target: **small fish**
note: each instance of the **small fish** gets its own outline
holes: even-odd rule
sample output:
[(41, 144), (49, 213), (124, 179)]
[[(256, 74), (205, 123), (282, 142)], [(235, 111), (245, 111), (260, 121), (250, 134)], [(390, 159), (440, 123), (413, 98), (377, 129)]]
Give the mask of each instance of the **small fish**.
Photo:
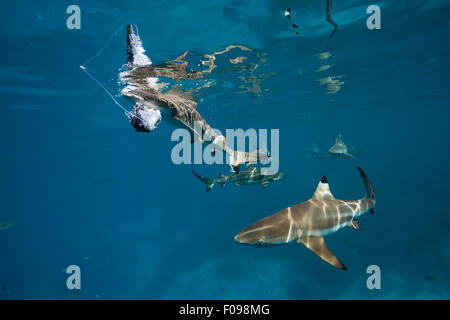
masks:
[(7, 289), (5, 285), (3, 283), (1, 286), (1, 291), (6, 294), (10, 294), (11, 292), (11, 290)]
[(0, 223), (0, 230), (5, 230), (17, 224), (18, 223), (12, 222), (14, 223)]
[(314, 56), (318, 57), (319, 60), (325, 60), (330, 57), (331, 57), (331, 53), (329, 52), (322, 52), (324, 53), (319, 53)]
[(332, 67), (330, 66), (332, 65), (325, 65), (321, 66), (318, 70), (317, 68), (316, 72), (321, 72), (326, 70)]
[(424, 280), (430, 281), (434, 281), (437, 279), (433, 276), (428, 275), (424, 277), (426, 279)]

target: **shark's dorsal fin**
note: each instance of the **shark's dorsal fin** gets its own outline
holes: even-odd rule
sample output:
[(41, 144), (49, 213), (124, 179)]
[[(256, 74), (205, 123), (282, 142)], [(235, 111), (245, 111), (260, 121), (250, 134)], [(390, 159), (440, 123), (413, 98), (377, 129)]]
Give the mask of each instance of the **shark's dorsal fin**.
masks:
[(324, 176), (323, 176), (317, 187), (315, 192), (312, 198), (314, 200), (333, 200), (335, 199), (333, 195), (331, 193), (329, 188), (328, 179)]
[(337, 139), (336, 137), (335, 143), (329, 150), (330, 153), (347, 153), (347, 147), (345, 144), (342, 140), (342, 134), (338, 134)]
[(300, 238), (298, 241), (328, 263), (339, 269), (345, 270), (347, 269), (343, 264), (329, 249), (326, 245), (322, 236), (319, 237), (308, 237)]

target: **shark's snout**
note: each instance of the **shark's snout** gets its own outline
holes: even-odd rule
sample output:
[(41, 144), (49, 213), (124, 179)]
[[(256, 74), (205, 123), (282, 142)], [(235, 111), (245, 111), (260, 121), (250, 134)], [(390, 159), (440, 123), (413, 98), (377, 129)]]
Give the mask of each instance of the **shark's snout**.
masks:
[(264, 236), (255, 231), (249, 231), (251, 232), (246, 231), (242, 231), (237, 234), (236, 234), (234, 238), (237, 242), (241, 244), (252, 245), (261, 245), (265, 243), (265, 241)]
[(151, 132), (158, 126), (161, 121), (162, 116), (158, 109), (153, 109), (145, 108), (141, 106), (136, 106), (133, 110), (129, 116), (130, 122), (133, 126), (138, 132)]

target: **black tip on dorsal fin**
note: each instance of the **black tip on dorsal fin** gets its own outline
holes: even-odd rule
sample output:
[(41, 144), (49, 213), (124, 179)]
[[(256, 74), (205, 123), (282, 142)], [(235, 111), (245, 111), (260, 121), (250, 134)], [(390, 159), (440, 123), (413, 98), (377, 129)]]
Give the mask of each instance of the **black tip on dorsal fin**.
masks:
[(323, 183), (328, 183), (328, 180), (326, 176), (323, 176), (321, 180), (319, 180)]

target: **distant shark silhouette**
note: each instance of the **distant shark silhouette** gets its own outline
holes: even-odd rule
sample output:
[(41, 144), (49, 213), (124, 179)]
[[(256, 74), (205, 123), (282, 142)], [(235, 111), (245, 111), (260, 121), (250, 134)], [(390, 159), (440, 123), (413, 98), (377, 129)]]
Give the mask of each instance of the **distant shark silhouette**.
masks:
[(317, 158), (323, 159), (338, 158), (346, 158), (359, 159), (361, 153), (363, 149), (362, 147), (359, 149), (353, 146), (347, 148), (346, 144), (343, 142), (341, 133), (337, 137), (333, 146), (329, 148), (328, 152), (323, 154), (319, 152), (321, 151), (313, 143), (311, 147), (309, 147), (307, 151), (307, 155), (313, 156)]
[(327, 235), (347, 226), (359, 230), (359, 227), (355, 219), (369, 211), (374, 214), (375, 193), (372, 185), (364, 171), (359, 167), (357, 167), (364, 182), (367, 194), (363, 199), (346, 201), (336, 199), (330, 192), (328, 181), (325, 176), (321, 179), (313, 196), (309, 200), (282, 210), (243, 229), (235, 236), (235, 240), (240, 243), (258, 246), (281, 244), (295, 241), (302, 244), (328, 263), (337, 268), (345, 270), (346, 266), (329, 250), (324, 241), (323, 236)]
[(135, 104), (134, 109), (128, 115), (130, 122), (137, 131), (152, 132), (163, 119), (176, 126), (190, 129), (196, 138), (200, 138), (201, 143), (208, 142), (214, 143), (214, 151), (224, 151), (230, 159), (229, 162), (235, 172), (239, 172), (239, 164), (255, 163), (263, 159), (270, 159), (267, 154), (257, 151), (252, 153), (232, 150), (227, 147), (225, 137), (221, 135), (217, 135), (207, 122), (197, 110), (197, 103), (194, 99), (192, 92), (181, 91), (177, 85), (166, 91), (163, 90), (167, 84), (160, 81), (160, 77), (178, 81), (184, 79), (200, 79), (207, 73), (211, 72), (216, 66), (214, 62), (216, 54), (221, 54), (236, 47), (246, 51), (254, 51), (244, 46), (236, 45), (229, 46), (224, 50), (208, 56), (209, 60), (205, 64), (209, 66), (208, 70), (187, 72), (186, 70), (188, 63), (185, 59), (187, 52), (175, 59), (159, 65), (153, 65), (151, 61), (146, 55), (140, 38), (134, 31), (132, 25), (127, 25), (127, 48), (128, 62), (126, 66), (130, 69), (120, 73), (119, 78), (126, 86), (120, 93)]
[(232, 183), (237, 186), (244, 185), (256, 184), (260, 184), (264, 187), (268, 186), (270, 182), (280, 180), (286, 177), (286, 174), (279, 172), (275, 174), (271, 175), (266, 175), (262, 174), (260, 169), (252, 165), (251, 165), (244, 170), (236, 174), (226, 176), (222, 174), (216, 179), (212, 179), (202, 176), (196, 172), (192, 171), (193, 175), (201, 181), (206, 184), (206, 192), (209, 192), (217, 182), (223, 186), (228, 183)]
[(339, 158), (349, 158), (358, 159), (360, 154), (362, 150), (362, 148), (357, 151), (353, 149), (355, 149), (353, 146), (351, 151), (349, 153), (347, 147), (342, 139), (342, 134), (338, 134), (338, 135), (334, 144), (328, 151), (329, 154)]
[(347, 145), (343, 142), (341, 133), (340, 135), (339, 133), (336, 139), (335, 143), (328, 151), (328, 153), (334, 156), (341, 157), (348, 157), (356, 159), (358, 158), (358, 156), (353, 154), (348, 153)]

